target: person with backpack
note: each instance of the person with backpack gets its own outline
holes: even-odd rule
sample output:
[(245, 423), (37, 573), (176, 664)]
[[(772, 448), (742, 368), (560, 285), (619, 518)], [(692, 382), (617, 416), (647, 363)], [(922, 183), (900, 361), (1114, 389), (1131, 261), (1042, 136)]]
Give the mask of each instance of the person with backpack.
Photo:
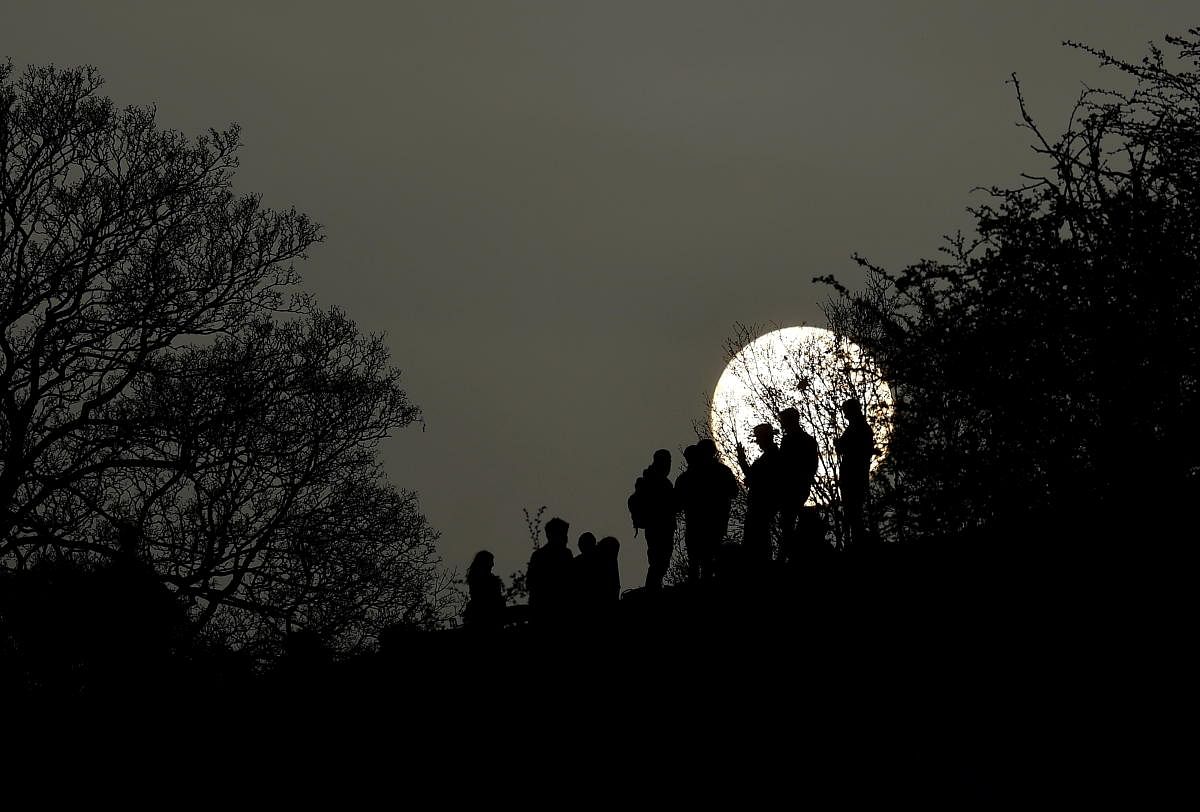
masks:
[(669, 451), (662, 449), (655, 452), (651, 464), (636, 481), (634, 492), (627, 500), (636, 537), (637, 530), (644, 530), (647, 546), (648, 570), (645, 587), (650, 591), (661, 591), (663, 579), (669, 567), (673, 549), (676, 520), (676, 501), (672, 483), (669, 477), (671, 466), (671, 456)]

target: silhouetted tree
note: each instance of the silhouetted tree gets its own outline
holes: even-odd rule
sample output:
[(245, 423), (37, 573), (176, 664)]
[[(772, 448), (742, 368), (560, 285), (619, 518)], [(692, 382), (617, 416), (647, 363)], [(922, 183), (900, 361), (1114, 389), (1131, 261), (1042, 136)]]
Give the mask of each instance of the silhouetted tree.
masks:
[(294, 263), (322, 238), (318, 226), (296, 210), (273, 211), (231, 189), (239, 142), (236, 126), (194, 140), (157, 126), (153, 108), (119, 108), (97, 93), (102, 81), (95, 70), (33, 67), (18, 77), (9, 63), (0, 69), (0, 563), (19, 570), (46, 556), (105, 560), (115, 556), (110, 527), (129, 522), (144, 536), (143, 558), (189, 608), (194, 633), (215, 636), (238, 647), (277, 647), (296, 628), (315, 633), (336, 650), (365, 645), (386, 623), (435, 617), (446, 594), (429, 529), (412, 493), (394, 490), (383, 480), (377, 457), (380, 440), (419, 417), (401, 390), (381, 339), (363, 336), (339, 311), (322, 312), (300, 291)]
[(388, 365), (388, 351), (379, 336), (362, 336), (342, 313), (315, 311), (287, 323), (260, 322), (253, 330), (164, 356), (138, 384), (122, 415), (144, 453), (187, 457), (188, 466), (170, 472), (154, 469), (109, 475), (109, 508), (140, 517), (158, 570), (192, 603), (196, 627), (243, 647), (253, 642), (282, 641), (291, 627), (314, 632), (335, 649), (352, 649), (390, 623), (421, 624), (437, 619), (450, 600), (434, 547), (436, 536), (420, 513), (415, 494), (390, 487), (384, 479), (377, 453), (379, 442), (395, 428), (409, 424), (418, 414), (398, 385), (399, 372)]
[[(511, 605), (528, 602), (529, 597), (527, 571), (527, 567), (521, 567), (509, 575), (509, 585), (505, 591), (506, 601)], [(543, 529), (543, 516), (548, 506), (542, 505), (533, 514), (526, 508), (522, 508), (526, 528), (530, 541), (531, 549), (535, 550), (540, 546)]]
[(1078, 99), (1063, 135), (1051, 138), (1034, 122), (1015, 76), (1012, 81), (1024, 125), (1043, 164), (1015, 188), (991, 188), (988, 201), (972, 209), (977, 234), (950, 239), (940, 260), (924, 260), (894, 273), (860, 259), (868, 277), (864, 290), (852, 292), (826, 276), (839, 295), (826, 309), (831, 325), (877, 357), (898, 394), (887, 494), (893, 533), (942, 533), (1052, 512), (1107, 524), (1132, 516), (1159, 521), (1197, 485), (1200, 449), (1194, 427), (1200, 378), (1200, 114), (1200, 28), (1179, 37), (1167, 37), (1177, 60), (1155, 47), (1139, 62), (1126, 62), (1094, 48), (1067, 43), (1094, 55), (1131, 83), (1125, 90), (1087, 90)]

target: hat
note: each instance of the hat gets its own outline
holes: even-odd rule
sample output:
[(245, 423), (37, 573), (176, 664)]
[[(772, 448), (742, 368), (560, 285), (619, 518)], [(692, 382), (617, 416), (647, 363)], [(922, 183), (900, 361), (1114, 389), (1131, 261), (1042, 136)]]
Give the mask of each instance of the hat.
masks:
[(758, 439), (764, 437), (768, 439), (773, 438), (777, 431), (771, 424), (763, 423), (755, 426), (752, 431), (755, 439)]

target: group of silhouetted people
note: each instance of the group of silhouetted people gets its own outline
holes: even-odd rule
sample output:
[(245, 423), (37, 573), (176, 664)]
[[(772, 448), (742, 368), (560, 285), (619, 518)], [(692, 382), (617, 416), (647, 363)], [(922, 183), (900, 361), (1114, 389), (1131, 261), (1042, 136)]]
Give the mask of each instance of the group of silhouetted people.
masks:
[[(610, 535), (598, 541), (593, 533), (584, 532), (577, 541), (578, 553), (574, 555), (568, 545), (569, 523), (555, 516), (544, 527), (547, 542), (533, 551), (526, 572), (529, 613), (537, 620), (592, 619), (619, 600), (621, 588), (618, 561), (620, 542)], [(467, 573), (469, 599), (464, 618), (468, 626), (483, 628), (504, 626), (509, 616), (503, 585), (499, 577), (492, 573), (495, 558), (485, 549), (476, 555)]]
[[(689, 582), (712, 579), (719, 550), (727, 534), (731, 508), (738, 487), (733, 472), (718, 459), (716, 447), (711, 439), (704, 439), (684, 451), (687, 467), (672, 484), (669, 479), (671, 456), (665, 449), (655, 452), (652, 463), (638, 479), (628, 504), (635, 531), (645, 529), (648, 563), (646, 589), (658, 590), (669, 568), (678, 513), (684, 513)], [(777, 413), (782, 429), (782, 441), (776, 445), (778, 430), (768, 422), (755, 426), (751, 434), (762, 453), (750, 464), (744, 447), (737, 443), (737, 460), (745, 478), (747, 494), (741, 557), (751, 567), (771, 561), (773, 528), (779, 528), (781, 559), (794, 560), (804, 549), (823, 544), (825, 524), (815, 509), (806, 506), (819, 467), (818, 441), (802, 428), (798, 409), (789, 407)], [(857, 399), (849, 399), (841, 406), (848, 426), (835, 443), (839, 464), (839, 488), (850, 544), (861, 546), (869, 542), (864, 513), (871, 458), (875, 454), (874, 437)]]
[[(778, 446), (775, 441), (777, 430), (769, 423), (754, 426), (753, 439), (762, 451), (753, 464), (748, 463), (744, 446), (737, 444), (738, 462), (746, 478), (748, 493), (743, 542), (748, 561), (759, 563), (770, 559), (772, 526), (778, 524), (783, 556), (788, 557), (799, 545), (810, 544), (819, 529), (820, 519), (812, 509), (806, 508), (818, 468), (819, 452), (817, 440), (802, 428), (797, 409), (789, 407), (778, 413), (783, 436)], [(857, 399), (848, 399), (841, 407), (848, 426), (834, 444), (838, 457), (838, 483), (850, 544), (862, 546), (869, 542), (864, 513), (871, 460), (875, 452), (874, 436)]]
[[(672, 561), (678, 514), (684, 514), (689, 583), (713, 580), (739, 485), (733, 471), (720, 461), (714, 441), (706, 438), (684, 449), (686, 469), (671, 483), (671, 452), (660, 448), (637, 480), (627, 503), (635, 533), (644, 530), (648, 565), (645, 586), (648, 591), (660, 591)], [(773, 529), (778, 528), (781, 561), (797, 561), (808, 551), (825, 549), (825, 524), (815, 507), (807, 506), (819, 465), (818, 440), (802, 428), (798, 409), (788, 407), (778, 413), (782, 434), (768, 422), (754, 426), (751, 437), (762, 453), (751, 463), (741, 442), (736, 445), (737, 462), (745, 478), (747, 494), (740, 555), (743, 564), (753, 569), (771, 562)], [(568, 522), (556, 517), (545, 524), (546, 544), (533, 551), (527, 571), (529, 609), (535, 618), (587, 617), (619, 599), (618, 540), (609, 536), (598, 542), (590, 532), (579, 536), (577, 556), (568, 548)], [(838, 458), (838, 484), (849, 544), (861, 547), (870, 542), (865, 519), (865, 505), (871, 460), (875, 453), (874, 435), (856, 398), (841, 404), (847, 427), (834, 443)], [(470, 598), (465, 621), (474, 626), (503, 626), (506, 611), (503, 584), (491, 571), (494, 559), (488, 551), (478, 553), (467, 574)]]
[(635, 532), (644, 529), (647, 547), (648, 569), (645, 587), (649, 590), (660, 590), (669, 568), (674, 545), (677, 514), (683, 511), (685, 518), (685, 542), (688, 554), (688, 580), (710, 579), (713, 575), (717, 551), (727, 532), (732, 503), (737, 493), (738, 483), (731, 470), (719, 461), (715, 444), (711, 439), (704, 439), (684, 450), (688, 468), (678, 476), (674, 484), (670, 481), (671, 455), (665, 448), (655, 452), (652, 463), (636, 481), (634, 491), (627, 502)]

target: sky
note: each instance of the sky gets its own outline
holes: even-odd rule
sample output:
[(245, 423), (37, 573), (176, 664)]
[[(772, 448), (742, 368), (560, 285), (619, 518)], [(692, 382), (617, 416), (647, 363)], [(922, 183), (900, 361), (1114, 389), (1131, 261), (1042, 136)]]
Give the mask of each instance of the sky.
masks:
[(974, 187), (1016, 183), (1020, 172), (1038, 168), (1007, 80), (1017, 72), (1034, 116), (1053, 134), (1064, 128), (1072, 101), (1084, 87), (1117, 80), (1061, 41), (1079, 40), (1136, 60), (1150, 41), (1200, 23), (1193, 2), (1081, 2), (1074, 0), (803, 2), (502, 2), (124, 2), (0, 2), (0, 54), (17, 64), (97, 65), (107, 80), (104, 92), (121, 104), (156, 104), (161, 125), (196, 135), (237, 121), (245, 140), (235, 187), (275, 207), (296, 206), (324, 225), (326, 238), (300, 270), (322, 304), (343, 307), (365, 332), (385, 332), (407, 392), (426, 418), (388, 440), (382, 452), (393, 484), (418, 491), (447, 565), (464, 570), (475, 550), (491, 549), (502, 577), (525, 564), (531, 548), (521, 508), (569, 520), (572, 539), (585, 530), (620, 538), (623, 586), (637, 586), (645, 576), (645, 543), (633, 538), (625, 500), (655, 449), (686, 446), (724, 366), (723, 343), (734, 323), (825, 326), (820, 307), (830, 291), (811, 279), (831, 272), (853, 288), (860, 280), (852, 254), (893, 267), (936, 254), (943, 235), (970, 227), (966, 207), (983, 199)]

